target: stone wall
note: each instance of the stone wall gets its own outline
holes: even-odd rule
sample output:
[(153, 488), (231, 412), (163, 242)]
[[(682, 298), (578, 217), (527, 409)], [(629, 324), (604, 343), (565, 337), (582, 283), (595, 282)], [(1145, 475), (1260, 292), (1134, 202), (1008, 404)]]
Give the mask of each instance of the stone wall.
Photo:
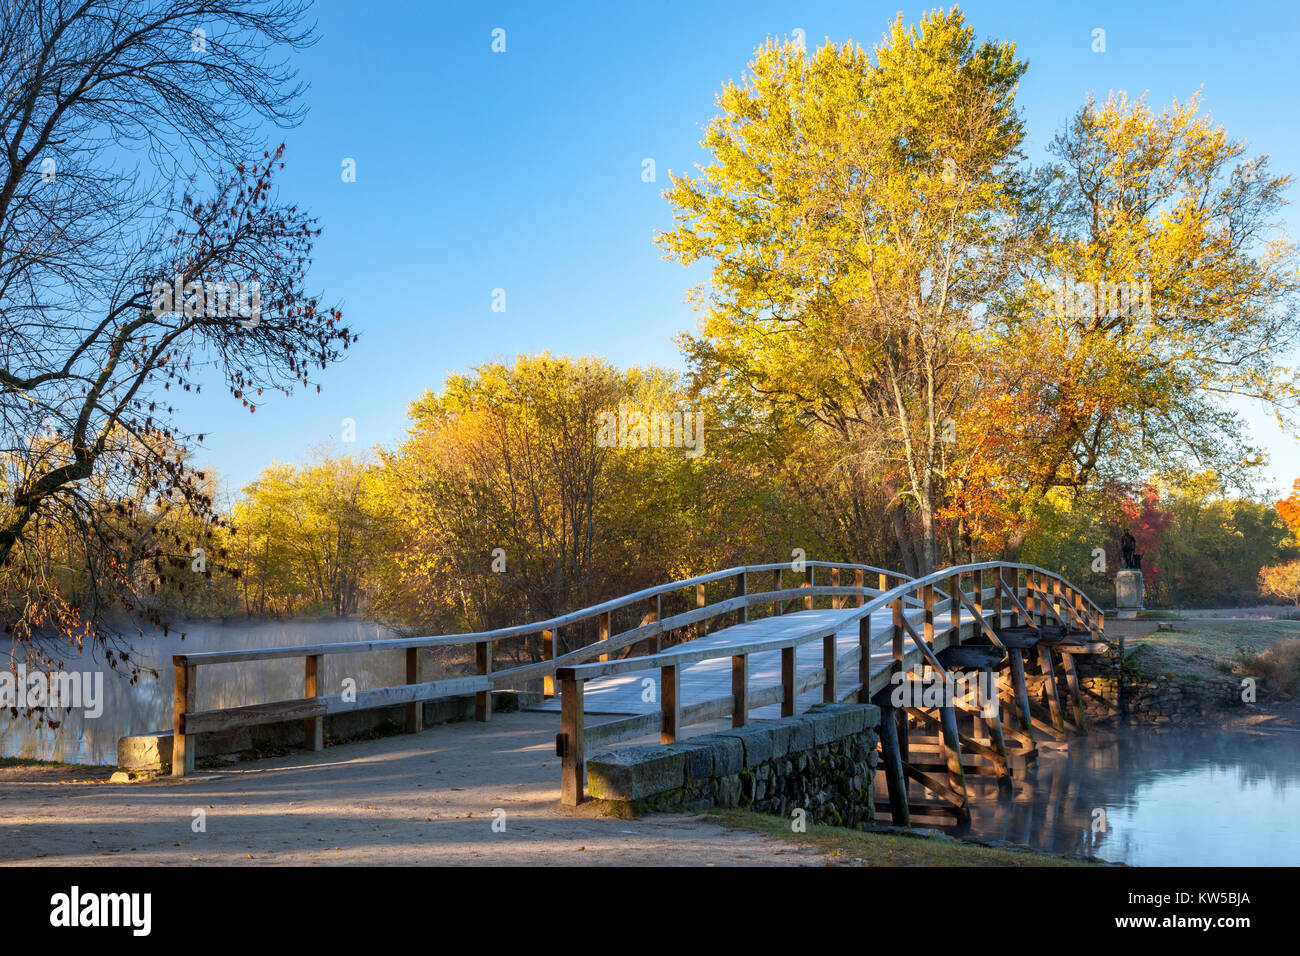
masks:
[(710, 807), (743, 807), (787, 817), (797, 807), (805, 810), (810, 821), (857, 828), (874, 822), (873, 782), (880, 711), (874, 705), (820, 704), (795, 717), (754, 721), (744, 727), (690, 738), (673, 744), (616, 747), (595, 753), (587, 759), (588, 792), (595, 798), (651, 809), (704, 809)]
[[(1239, 681), (1231, 677), (1176, 676), (1148, 673), (1133, 665), (1122, 669), (1103, 659), (1092, 661), (1085, 657), (1079, 660), (1080, 682), (1084, 692), (1085, 711), (1090, 722), (1104, 723), (1121, 719), (1121, 695), (1127, 695), (1127, 713), (1129, 722), (1162, 725), (1184, 725), (1198, 723), (1224, 711), (1242, 706)], [(1026, 680), (1032, 703), (1046, 712), (1047, 704), (1045, 677), (1028, 673)], [(1068, 715), (1070, 705), (1066, 698), (1066, 680), (1063, 672), (1058, 666), (1057, 675), (1063, 705)]]

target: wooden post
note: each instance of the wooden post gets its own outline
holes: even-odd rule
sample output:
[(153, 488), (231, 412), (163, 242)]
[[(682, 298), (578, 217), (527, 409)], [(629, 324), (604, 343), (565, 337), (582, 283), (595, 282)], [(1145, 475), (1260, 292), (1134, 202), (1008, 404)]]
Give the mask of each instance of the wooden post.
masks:
[[(782, 568), (776, 568), (773, 573), (773, 591), (779, 592), (782, 588)], [(780, 615), (783, 611), (783, 601), (778, 600), (774, 602), (774, 615)]]
[(1028, 616), (1027, 624), (1032, 627), (1038, 627), (1038, 616), (1036, 612), (1036, 604), (1035, 591), (1033, 585), (1033, 571), (1026, 568), (1025, 577), (1025, 605)]
[[(860, 589), (865, 587), (864, 581), (865, 581), (864, 571), (861, 569), (855, 569), (855, 577), (854, 586)], [(866, 601), (866, 595), (860, 590), (857, 596), (856, 602), (856, 606), (861, 607), (865, 605)], [(866, 686), (864, 683), (864, 691)]]
[(959, 596), (961, 592), (961, 576), (959, 572), (949, 577), (950, 607), (950, 639), (960, 642), (960, 628), (961, 602)]
[(878, 701), (880, 708), (880, 739), (882, 760), (893, 824), (897, 826), (910, 826), (910, 815), (907, 796), (907, 784), (902, 764), (903, 760), (900, 749), (894, 708), (888, 703), (888, 693), (882, 695)]
[(834, 703), (837, 699), (837, 683), (838, 659), (836, 635), (832, 633), (823, 638), (823, 667), (826, 676), (823, 685), (823, 702)]
[[(598, 617), (598, 640), (603, 641), (608, 639), (610, 635), (611, 621), (611, 611), (604, 611)], [(598, 658), (600, 662), (607, 662), (610, 658), (609, 653), (601, 653)]]
[(1086, 713), (1082, 693), (1081, 683), (1078, 675), (1074, 654), (1063, 651), (1062, 656), (1063, 665), (1066, 672), (1068, 691), (1073, 700), (1073, 707), (1074, 719), (1077, 729), (1085, 735), (1088, 731)]
[[(476, 669), (477, 676), (489, 676), (492, 671), (492, 662), (494, 641), (481, 641), (475, 645)], [(475, 712), (475, 719), (480, 722), (485, 722), (490, 719), (492, 708), (491, 690), (484, 690), (476, 693)]]
[(892, 615), (892, 655), (891, 674), (904, 673), (904, 619), (902, 598), (898, 597), (891, 603)]
[[(419, 733), (423, 728), (423, 704), (420, 700), (406, 703), (406, 733)], [(407, 648), (406, 653), (406, 684), (416, 684), (420, 682), (419, 665), (419, 648)], [(490, 670), (490, 650), (489, 652), (489, 672)], [(490, 691), (488, 697), (490, 708)]]
[[(320, 696), (320, 680), (323, 675), (324, 655), (307, 655), (305, 660), (304, 697), (313, 698)], [(306, 748), (313, 751), (323, 750), (323, 717), (312, 717), (304, 719), (305, 739)]]
[(966, 799), (966, 792), (963, 767), (961, 761), (961, 752), (955, 713), (952, 703), (938, 708), (940, 716), (942, 748), (947, 767), (949, 784), (954, 791), (962, 795), (964, 802)]
[(1052, 724), (1059, 733), (1064, 734), (1066, 729), (1060, 699), (1059, 690), (1051, 655), (1050, 646), (1041, 643), (1037, 646), (1040, 666), (1044, 675)]
[(732, 656), (732, 687), (733, 703), (732, 726), (736, 728), (745, 726), (747, 721), (748, 703), (748, 654)]
[(923, 636), (927, 645), (933, 650), (934, 638), (934, 586), (926, 584), (923, 589), (922, 597), (924, 621), (923, 626)]
[(557, 742), (562, 767), (561, 802), (567, 806), (577, 806), (583, 801), (585, 794), (585, 777), (583, 680), (561, 679), (561, 733)]
[(1007, 652), (1010, 664), (1013, 688), (1016, 697), (1019, 727), (1022, 732), (1030, 736), (1031, 740), (1033, 732), (1030, 707), (1024, 666), (1023, 651), (1018, 648), (1008, 648)]
[(870, 641), (871, 637), (870, 616), (862, 618), (859, 622), (859, 645), (860, 655), (858, 673), (860, 688), (858, 699), (862, 704), (870, 701), (871, 660), (871, 650)]
[[(973, 603), (975, 610), (976, 617), (982, 619), (983, 613), (984, 570), (980, 569), (972, 572), (972, 582), (974, 591), (973, 598)], [(973, 633), (977, 635), (982, 631), (977, 621), (974, 627)]]
[(783, 694), (781, 709), (781, 717), (795, 716), (797, 704), (796, 691), (796, 648), (792, 646), (781, 649), (781, 679)]
[(174, 699), (172, 761), (172, 776), (183, 776), (194, 771), (195, 761), (195, 750), (191, 736), (184, 733), (185, 715), (195, 707), (196, 666), (176, 663), (184, 657), (178, 655), (173, 657), (174, 667)]
[[(815, 568), (810, 564), (805, 567), (803, 586), (811, 589), (814, 585), (815, 579)], [(811, 594), (805, 598), (804, 606), (806, 610), (813, 610), (814, 606), (814, 600)]]
[[(703, 608), (707, 605), (706, 588), (706, 584), (697, 584), (696, 589), (696, 608)], [(696, 624), (696, 633), (697, 637), (702, 637), (707, 635), (708, 631), (708, 622), (702, 620)]]
[[(663, 633), (661, 631), (652, 638), (652, 653), (658, 653), (662, 651), (663, 647)], [(662, 621), (662, 594), (658, 594), (655, 599), (654, 620), (656, 623)]]
[[(747, 581), (746, 572), (743, 571), (737, 576), (735, 597), (745, 597), (747, 593)], [(740, 610), (738, 616), (738, 621), (742, 623), (748, 621), (748, 605), (744, 605)]]
[[(838, 587), (840, 583), (840, 569), (837, 567), (831, 569), (831, 586)], [(833, 595), (831, 601), (831, 609), (836, 610), (843, 606), (841, 595)]]
[(661, 666), (661, 707), (663, 715), (663, 723), (661, 733), (661, 744), (668, 744), (676, 742), (680, 725), (680, 668), (676, 665)]
[(880, 572), (878, 576), (878, 588), (882, 593), (889, 590), (888, 583), (888, 575), (884, 572)]
[(1003, 627), (1004, 601), (1003, 582), (1004, 584), (1004, 570), (1003, 566), (999, 564), (997, 568), (994, 599), (994, 609), (995, 617), (994, 628), (995, 632), (1000, 633)]
[[(544, 660), (554, 660), (556, 656), (555, 635), (553, 631), (548, 629), (543, 629), (541, 633), (542, 639)], [(553, 698), (555, 693), (555, 684), (553, 674), (548, 674), (543, 676), (543, 697), (548, 698)]]
[(1011, 774), (1002, 726), (1000, 708), (1000, 698), (996, 674), (990, 668), (980, 671), (981, 686), (979, 695), (990, 699), (994, 713), (990, 716), (985, 716), (983, 706), (985, 702), (977, 701), (981, 706), (974, 718), (977, 724), (982, 725), (995, 753), (993, 760), (999, 779), (1000, 785), (1009, 784)]

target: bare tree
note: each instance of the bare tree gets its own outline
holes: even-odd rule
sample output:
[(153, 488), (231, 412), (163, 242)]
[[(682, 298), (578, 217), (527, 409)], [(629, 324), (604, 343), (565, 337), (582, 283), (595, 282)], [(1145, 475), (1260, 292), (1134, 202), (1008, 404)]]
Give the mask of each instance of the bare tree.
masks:
[[(283, 150), (263, 147), (262, 130), (299, 121), (301, 88), (283, 57), (313, 41), (300, 0), (14, 0), (4, 6), (0, 34), (0, 519), (0, 616), (19, 650), (40, 657), (62, 637), (109, 643), (118, 632), (113, 611), (152, 615), (141, 584), (192, 567), (188, 542), (158, 534), (158, 515), (177, 508), (209, 525), (221, 519), (182, 449), (194, 436), (179, 430), (169, 398), (177, 390), (198, 390), (203, 375), (220, 375), (231, 394), (252, 412), (266, 389), (290, 392), (354, 341), (335, 309), (323, 308), (304, 286), (316, 224), (272, 190)], [(87, 583), (75, 601), (68, 599), (70, 576)]]

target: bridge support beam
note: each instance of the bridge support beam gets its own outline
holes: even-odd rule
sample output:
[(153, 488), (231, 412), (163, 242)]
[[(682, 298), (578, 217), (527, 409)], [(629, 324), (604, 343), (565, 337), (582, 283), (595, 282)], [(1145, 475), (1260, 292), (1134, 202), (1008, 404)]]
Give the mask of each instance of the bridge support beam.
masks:
[(1052, 725), (1059, 734), (1064, 735), (1066, 730), (1063, 712), (1060, 700), (1059, 689), (1049, 646), (1041, 643), (1037, 647), (1040, 666), (1045, 678), (1045, 685)]
[(907, 782), (903, 768), (903, 759), (900, 749), (895, 710), (890, 703), (887, 693), (876, 698), (881, 711), (880, 736), (882, 767), (885, 778), (892, 821), (895, 826), (910, 826), (910, 814), (907, 791)]
[(585, 728), (584, 723), (583, 680), (561, 679), (561, 731), (557, 738), (557, 752), (561, 759), (561, 804), (567, 806), (578, 806), (585, 798)]

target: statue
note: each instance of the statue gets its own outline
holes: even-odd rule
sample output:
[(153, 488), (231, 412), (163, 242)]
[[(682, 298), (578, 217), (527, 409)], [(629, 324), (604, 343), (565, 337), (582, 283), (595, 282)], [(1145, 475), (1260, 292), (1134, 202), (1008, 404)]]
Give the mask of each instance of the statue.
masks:
[(1130, 531), (1126, 529), (1121, 538), (1121, 550), (1123, 569), (1140, 570), (1142, 554), (1135, 554), (1136, 540)]

